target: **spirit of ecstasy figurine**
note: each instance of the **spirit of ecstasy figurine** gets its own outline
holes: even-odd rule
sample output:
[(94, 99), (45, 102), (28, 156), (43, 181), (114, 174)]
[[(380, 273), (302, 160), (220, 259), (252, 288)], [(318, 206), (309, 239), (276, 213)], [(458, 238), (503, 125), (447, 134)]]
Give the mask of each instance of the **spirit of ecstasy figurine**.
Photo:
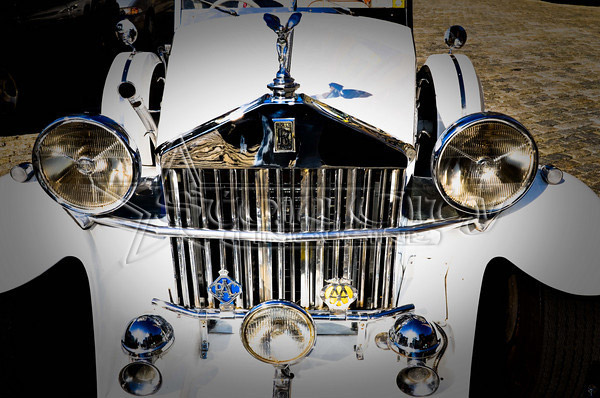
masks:
[(268, 13), (264, 15), (264, 19), (267, 24), (278, 36), (276, 45), (279, 63), (279, 70), (273, 82), (267, 86), (274, 92), (275, 97), (281, 97), (288, 98), (292, 97), (295, 91), (299, 86), (290, 75), (289, 71), (290, 67), (289, 37), (295, 27), (300, 21), (302, 15), (299, 13), (292, 14), (285, 26), (281, 25), (279, 18), (276, 16)]

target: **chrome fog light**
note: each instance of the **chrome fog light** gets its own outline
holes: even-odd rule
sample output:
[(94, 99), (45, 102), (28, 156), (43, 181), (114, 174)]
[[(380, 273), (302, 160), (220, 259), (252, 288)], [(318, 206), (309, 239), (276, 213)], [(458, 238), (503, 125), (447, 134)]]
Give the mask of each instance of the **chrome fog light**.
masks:
[(295, 304), (285, 301), (269, 301), (260, 304), (251, 309), (244, 319), (241, 328), (241, 337), (244, 347), (252, 356), (261, 361), (277, 366), (289, 365), (298, 362), (309, 354), (313, 348), (316, 340), (316, 329), (312, 317), (303, 309)]
[(122, 205), (130, 198), (134, 191), (140, 176), (140, 154), (120, 125), (110, 119), (102, 116), (77, 116), (59, 119), (47, 127), (36, 140), (32, 156), (37, 178), (40, 184), (51, 197), (66, 208), (88, 214), (103, 214), (114, 210)]
[(142, 361), (133, 362), (125, 366), (121, 371), (119, 375), (119, 381), (123, 390), (130, 394), (138, 396), (146, 396), (156, 393), (160, 388), (162, 384), (162, 376), (160, 372), (155, 366), (148, 362)]
[(389, 339), (401, 355), (411, 358), (416, 358), (420, 359), (434, 356), (440, 344), (440, 340), (437, 335), (436, 329), (424, 317), (414, 314), (406, 314), (399, 317), (389, 332)]
[(418, 397), (428, 396), (434, 393), (438, 388), (440, 383), (440, 379), (437, 373), (433, 369), (421, 364), (405, 367), (399, 373), (396, 380), (397, 384), (401, 391), (408, 395)]
[(525, 194), (532, 184), (536, 176), (538, 161), (538, 153), (536, 145), (530, 133), (517, 121), (505, 115), (494, 113), (478, 113), (461, 118), (444, 132), (436, 144), (432, 158), (432, 173), (436, 187), (442, 196), (449, 204), (462, 211), (473, 214), (492, 214), (507, 208), (515, 203)]
[(163, 318), (157, 315), (142, 315), (130, 321), (121, 342), (123, 348), (126, 353), (135, 358), (146, 359), (158, 356), (168, 350), (174, 342), (174, 335), (172, 326)]

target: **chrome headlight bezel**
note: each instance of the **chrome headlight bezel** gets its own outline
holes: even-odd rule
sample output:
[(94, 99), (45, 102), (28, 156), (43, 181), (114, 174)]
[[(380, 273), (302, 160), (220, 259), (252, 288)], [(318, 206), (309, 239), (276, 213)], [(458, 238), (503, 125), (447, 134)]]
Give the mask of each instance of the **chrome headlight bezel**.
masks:
[[(244, 348), (255, 358), (263, 362), (276, 366), (291, 365), (299, 362), (310, 354), (314, 347), (316, 340), (316, 326), (312, 317), (305, 309), (291, 302), (280, 300), (272, 300), (257, 305), (250, 310), (245, 316), (240, 329), (240, 335)], [(248, 325), (256, 315), (265, 310), (271, 309), (276, 308), (290, 310), (298, 312), (305, 319), (310, 335), (308, 336), (309, 342), (306, 349), (294, 358), (287, 360), (270, 360), (257, 354), (248, 343), (247, 334), (247, 329)]]
[[(433, 180), (437, 190), (445, 201), (453, 207), (462, 212), (473, 215), (482, 216), (488, 216), (496, 214), (514, 205), (526, 194), (533, 184), (537, 174), (539, 153), (537, 146), (532, 136), (526, 128), (515, 119), (501, 113), (489, 112), (483, 112), (464, 116), (445, 130), (435, 144), (431, 160), (431, 172)], [(528, 142), (534, 154), (529, 173), (526, 178), (522, 181), (520, 189), (514, 194), (507, 197), (504, 201), (497, 205), (491, 207), (477, 208), (468, 207), (452, 199), (446, 192), (441, 182), (440, 160), (449, 143), (464, 131), (476, 125), (485, 123), (497, 123), (506, 125), (522, 135)]]
[[(45, 128), (39, 135), (34, 144), (32, 154), (32, 161), (37, 179), (40, 185), (49, 196), (58, 203), (67, 209), (74, 212), (86, 215), (102, 215), (115, 211), (126, 203), (133, 195), (141, 177), (141, 157), (138, 149), (135, 143), (121, 126), (110, 118), (100, 115), (79, 115), (75, 116), (69, 116), (57, 119)], [(133, 171), (131, 183), (125, 194), (118, 200), (111, 204), (96, 208), (85, 208), (72, 203), (67, 200), (54, 190), (42, 171), (40, 152), (46, 138), (57, 129), (72, 123), (80, 123), (89, 124), (106, 131), (116, 137), (123, 145), (131, 158)]]

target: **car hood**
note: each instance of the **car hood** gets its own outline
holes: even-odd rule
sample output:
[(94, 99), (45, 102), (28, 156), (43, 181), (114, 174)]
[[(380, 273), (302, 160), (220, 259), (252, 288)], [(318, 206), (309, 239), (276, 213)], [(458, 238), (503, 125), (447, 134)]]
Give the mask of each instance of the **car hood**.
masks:
[[(374, 126), (403, 141), (412, 143), (415, 123), (415, 53), (411, 30), (401, 25), (369, 18), (323, 14), (305, 14), (294, 32), (291, 74), (301, 86), (297, 92), (306, 94)], [(261, 13), (232, 17), (223, 17), (181, 27), (176, 32), (168, 68), (159, 127), (159, 141), (164, 142), (173, 139), (197, 126), (251, 101), (270, 91), (265, 86), (272, 81), (278, 68), (277, 55), (275, 45), (277, 37), (266, 25)], [(290, 14), (277, 15), (285, 22)]]

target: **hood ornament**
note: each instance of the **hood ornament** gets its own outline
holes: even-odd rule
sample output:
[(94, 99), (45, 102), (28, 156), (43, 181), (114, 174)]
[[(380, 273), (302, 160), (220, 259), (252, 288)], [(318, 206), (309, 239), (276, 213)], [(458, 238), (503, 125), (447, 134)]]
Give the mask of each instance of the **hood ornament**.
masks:
[(294, 27), (299, 23), (302, 16), (302, 13), (293, 13), (288, 20), (285, 26), (281, 25), (280, 20), (277, 16), (268, 13), (264, 15), (264, 19), (268, 27), (274, 31), (277, 35), (276, 47), (279, 61), (279, 69), (274, 80), (267, 87), (273, 91), (273, 96), (279, 98), (293, 98), (295, 91), (301, 86), (290, 76), (291, 60), (291, 50), (290, 35), (293, 31)]

